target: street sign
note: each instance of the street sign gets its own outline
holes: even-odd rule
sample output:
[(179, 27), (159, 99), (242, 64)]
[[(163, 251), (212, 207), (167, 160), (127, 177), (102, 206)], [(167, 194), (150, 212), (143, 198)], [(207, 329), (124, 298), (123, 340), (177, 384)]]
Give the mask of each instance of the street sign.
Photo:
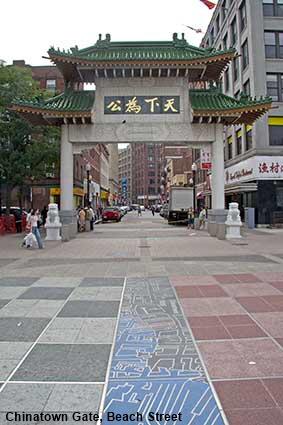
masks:
[(207, 170), (211, 169), (211, 150), (210, 146), (206, 146), (202, 148), (200, 152), (200, 161), (201, 169), (203, 170)]

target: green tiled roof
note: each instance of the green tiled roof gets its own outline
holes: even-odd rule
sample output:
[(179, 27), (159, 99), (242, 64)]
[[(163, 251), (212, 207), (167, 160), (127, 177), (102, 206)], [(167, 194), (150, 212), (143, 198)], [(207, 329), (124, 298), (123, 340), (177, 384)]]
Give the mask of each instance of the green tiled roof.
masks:
[(256, 99), (257, 98), (252, 99), (251, 97), (244, 95), (241, 96), (240, 99), (235, 99), (221, 93), (214, 89), (208, 90), (190, 90), (190, 101), (192, 109), (197, 112), (198, 110), (201, 111), (207, 110), (208, 111), (219, 111), (240, 109), (259, 106), (269, 104), (272, 102), (272, 98), (268, 97)]
[(12, 104), (16, 107), (23, 107), (32, 108), (48, 112), (54, 111), (59, 112), (90, 112), (93, 106), (95, 97), (95, 91), (75, 91), (68, 89), (59, 95), (44, 101), (44, 99), (40, 98), (33, 102), (27, 102), (19, 100), (15, 100)]
[(232, 48), (227, 50), (219, 51), (209, 48), (200, 48), (189, 45), (184, 38), (178, 40), (177, 34), (173, 34), (173, 41), (147, 41), (117, 42), (111, 42), (110, 35), (106, 34), (106, 40), (99, 39), (94, 45), (80, 50), (77, 46), (68, 51), (57, 49), (51, 47), (48, 52), (51, 58), (54, 56), (91, 61), (110, 61), (139, 60), (143, 61), (162, 60), (192, 60), (210, 58), (221, 55), (236, 53), (236, 49)]

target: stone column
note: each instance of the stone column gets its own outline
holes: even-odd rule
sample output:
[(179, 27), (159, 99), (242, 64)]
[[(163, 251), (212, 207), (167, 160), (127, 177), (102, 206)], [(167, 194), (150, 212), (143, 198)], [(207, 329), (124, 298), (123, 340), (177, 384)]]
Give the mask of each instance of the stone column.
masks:
[(212, 195), (212, 209), (225, 209), (224, 194), (224, 159), (223, 136), (223, 125), (215, 125), (215, 140), (212, 144), (212, 177), (211, 181)]
[(62, 223), (62, 240), (68, 240), (75, 236), (77, 229), (76, 220), (76, 216), (75, 212), (73, 208), (73, 156), (72, 145), (69, 141), (69, 130), (68, 125), (61, 125), (61, 155), (60, 178), (60, 186), (61, 190), (60, 195), (60, 199), (61, 203), (60, 208), (60, 216)]
[(215, 127), (215, 139), (212, 145), (212, 176), (211, 180), (212, 200), (212, 210), (209, 211), (208, 216), (208, 231), (211, 236), (216, 236), (220, 239), (225, 239), (225, 223), (227, 215), (227, 210), (225, 210), (225, 206), (224, 189), (225, 184), (224, 179), (224, 160), (223, 137), (223, 125), (217, 124)]

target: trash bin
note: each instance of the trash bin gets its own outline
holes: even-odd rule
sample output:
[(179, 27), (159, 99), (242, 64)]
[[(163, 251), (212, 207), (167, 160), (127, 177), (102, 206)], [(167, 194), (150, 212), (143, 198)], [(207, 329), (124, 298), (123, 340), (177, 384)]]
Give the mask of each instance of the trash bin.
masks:
[(245, 223), (246, 227), (251, 229), (255, 228), (255, 208), (253, 208), (247, 207), (249, 208), (245, 208)]

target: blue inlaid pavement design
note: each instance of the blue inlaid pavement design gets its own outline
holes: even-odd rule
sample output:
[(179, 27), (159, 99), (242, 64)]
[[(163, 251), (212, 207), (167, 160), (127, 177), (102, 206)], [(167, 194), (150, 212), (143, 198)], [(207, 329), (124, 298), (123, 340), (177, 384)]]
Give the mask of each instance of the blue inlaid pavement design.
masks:
[[(141, 425), (148, 424), (171, 425), (175, 424), (194, 425), (224, 425), (223, 421), (211, 389), (207, 381), (203, 368), (189, 329), (176, 298), (175, 293), (167, 278), (131, 278), (127, 279), (115, 344), (104, 408), (103, 424), (119, 423), (108, 418), (109, 411), (115, 414), (142, 414), (138, 418), (124, 423), (128, 423)], [(155, 417), (155, 413), (164, 414), (176, 414), (181, 413), (177, 420), (172, 419), (168, 420)]]

